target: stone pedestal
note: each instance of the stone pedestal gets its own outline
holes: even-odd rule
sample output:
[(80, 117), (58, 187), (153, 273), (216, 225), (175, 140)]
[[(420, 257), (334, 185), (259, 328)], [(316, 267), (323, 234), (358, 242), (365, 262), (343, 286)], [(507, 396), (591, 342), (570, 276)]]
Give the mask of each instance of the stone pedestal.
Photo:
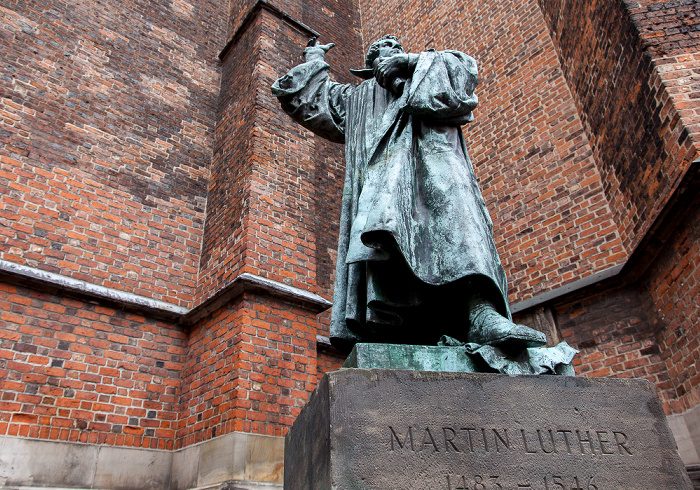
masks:
[(547, 490), (682, 489), (691, 487), (653, 386), (644, 380), (595, 379), (554, 376), (524, 376), (373, 369), (341, 369), (324, 377), (287, 436), (285, 452), (285, 490), (344, 489)]

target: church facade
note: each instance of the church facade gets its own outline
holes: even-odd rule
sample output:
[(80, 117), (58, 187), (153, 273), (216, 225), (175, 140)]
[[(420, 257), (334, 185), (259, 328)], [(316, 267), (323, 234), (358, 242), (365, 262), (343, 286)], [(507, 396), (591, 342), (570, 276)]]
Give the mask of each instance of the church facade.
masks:
[(509, 298), (514, 319), (546, 332), (551, 344), (564, 340), (580, 351), (574, 362), (577, 375), (645, 378), (655, 386), (689, 472), (700, 466), (700, 241), (698, 189), (700, 158), (700, 0), (498, 1), (238, 0), (82, 0), (5, 1), (0, 8), (0, 484), (12, 487), (131, 488), (257, 488), (281, 488), (283, 438), (324, 372), (338, 368), (344, 359), (328, 342), (344, 164), (343, 148), (313, 135), (284, 114), (270, 91), (272, 82), (301, 60), (302, 50), (311, 36), (337, 45), (327, 56), (333, 80), (360, 83), (348, 70), (362, 67), (366, 48), (385, 33), (398, 36), (407, 51), (458, 49), (477, 59), (479, 105), (463, 132), (494, 227), (494, 238), (509, 282)]

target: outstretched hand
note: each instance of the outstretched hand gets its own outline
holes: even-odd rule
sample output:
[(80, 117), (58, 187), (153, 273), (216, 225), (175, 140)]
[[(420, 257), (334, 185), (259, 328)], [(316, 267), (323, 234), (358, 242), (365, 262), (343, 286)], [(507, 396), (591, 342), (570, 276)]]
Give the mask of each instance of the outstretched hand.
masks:
[(313, 37), (308, 43), (304, 51), (305, 61), (310, 61), (318, 59), (323, 60), (326, 53), (336, 45), (333, 43), (322, 45), (318, 43), (317, 37)]

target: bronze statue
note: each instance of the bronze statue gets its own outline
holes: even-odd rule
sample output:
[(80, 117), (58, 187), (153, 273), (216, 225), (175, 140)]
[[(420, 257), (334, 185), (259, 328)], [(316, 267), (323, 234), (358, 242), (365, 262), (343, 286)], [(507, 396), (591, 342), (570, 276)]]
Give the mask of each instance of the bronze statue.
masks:
[(373, 43), (367, 54), (365, 69), (352, 71), (366, 80), (356, 86), (334, 83), (329, 77), (329, 66), (323, 59), (333, 44), (320, 45), (313, 39), (304, 51), (305, 61), (276, 81), (271, 89), (291, 118), (328, 140), (345, 143), (346, 163), (330, 341), (346, 352), (357, 342), (379, 342), (435, 345), (444, 334), (460, 341), (517, 350), (546, 344), (544, 333), (512, 322), (508, 305), (506, 279), (492, 236), (492, 224), (476, 180), (460, 126), (471, 121), (478, 99), (474, 92), (477, 82), (476, 60), (458, 51), (427, 51), (417, 54), (405, 52), (395, 36), (386, 36)]

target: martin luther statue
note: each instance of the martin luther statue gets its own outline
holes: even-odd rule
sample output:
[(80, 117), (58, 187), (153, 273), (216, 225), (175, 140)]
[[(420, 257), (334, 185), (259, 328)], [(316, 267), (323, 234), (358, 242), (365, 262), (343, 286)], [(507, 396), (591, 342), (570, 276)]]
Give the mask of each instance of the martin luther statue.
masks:
[(474, 92), (477, 82), (476, 60), (458, 51), (426, 51), (419, 54), (406, 53), (395, 37), (386, 36), (373, 43), (366, 56), (366, 68), (352, 72), (366, 80), (358, 85), (344, 85), (331, 81), (325, 55), (334, 44), (320, 45), (313, 39), (304, 51), (305, 60), (274, 83), (272, 90), (287, 114), (311, 131), (334, 142), (345, 143), (346, 173), (342, 203), (330, 340), (346, 352), (357, 342), (378, 342), (435, 345), (444, 334), (460, 341), (517, 350), (545, 345), (546, 337), (536, 330), (512, 322), (508, 306), (506, 279), (492, 236), (492, 224), (476, 180), (460, 126), (472, 121), (478, 99)]

